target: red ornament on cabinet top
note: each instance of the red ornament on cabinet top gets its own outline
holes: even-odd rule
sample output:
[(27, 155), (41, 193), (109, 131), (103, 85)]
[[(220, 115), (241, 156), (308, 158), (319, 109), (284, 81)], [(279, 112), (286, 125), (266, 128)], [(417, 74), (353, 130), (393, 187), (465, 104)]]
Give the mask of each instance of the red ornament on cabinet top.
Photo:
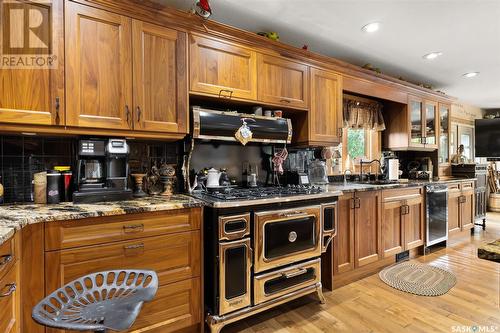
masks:
[(212, 12), (209, 2), (209, 0), (196, 0), (194, 8), (195, 12), (200, 16), (205, 19), (207, 19), (211, 16)]

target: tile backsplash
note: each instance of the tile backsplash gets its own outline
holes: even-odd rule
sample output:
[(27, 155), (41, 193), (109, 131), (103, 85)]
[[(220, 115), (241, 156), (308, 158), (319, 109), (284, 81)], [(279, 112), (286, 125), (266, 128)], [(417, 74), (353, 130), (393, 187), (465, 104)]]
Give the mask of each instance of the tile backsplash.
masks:
[[(70, 165), (74, 171), (76, 163), (76, 155), (78, 138), (27, 136), (0, 136), (0, 171), (1, 181), (4, 187), (4, 203), (21, 202), (33, 202), (32, 185), (33, 174), (42, 171), (51, 169), (57, 165)], [(154, 163), (158, 164), (162, 162), (179, 165), (181, 146), (177, 143), (172, 143), (149, 141), (128, 141), (130, 148), (129, 164), (130, 172), (146, 172)]]

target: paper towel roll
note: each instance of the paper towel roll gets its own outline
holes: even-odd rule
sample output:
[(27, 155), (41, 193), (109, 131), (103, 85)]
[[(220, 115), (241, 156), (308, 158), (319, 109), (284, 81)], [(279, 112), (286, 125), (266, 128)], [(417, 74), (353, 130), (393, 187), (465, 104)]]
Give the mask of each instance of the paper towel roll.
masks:
[(388, 174), (389, 180), (398, 180), (399, 176), (399, 160), (397, 159), (389, 159), (389, 166), (388, 164), (389, 170)]

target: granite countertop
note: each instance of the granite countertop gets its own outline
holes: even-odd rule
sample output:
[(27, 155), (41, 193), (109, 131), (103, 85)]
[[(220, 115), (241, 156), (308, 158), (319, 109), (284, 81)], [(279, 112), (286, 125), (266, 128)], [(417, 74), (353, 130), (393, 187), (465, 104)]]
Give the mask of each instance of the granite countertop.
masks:
[(177, 194), (170, 197), (148, 197), (127, 201), (107, 202), (91, 204), (75, 204), (68, 202), (50, 205), (24, 204), (0, 206), (0, 245), (11, 237), (15, 231), (20, 229), (30, 224), (66, 220), (74, 220), (91, 217), (122, 215), (126, 214), (169, 210), (187, 208), (200, 207), (204, 205), (203, 201), (197, 199), (184, 194)]
[(333, 183), (329, 184), (324, 187), (328, 192), (333, 191), (351, 192), (358, 191), (366, 191), (386, 189), (399, 188), (422, 186), (433, 184), (439, 184), (454, 183), (464, 181), (469, 181), (477, 179), (475, 178), (457, 178), (450, 177), (435, 181), (423, 180), (415, 180), (401, 181), (393, 183), (381, 184), (366, 184), (354, 182), (348, 182), (345, 186), (343, 182)]

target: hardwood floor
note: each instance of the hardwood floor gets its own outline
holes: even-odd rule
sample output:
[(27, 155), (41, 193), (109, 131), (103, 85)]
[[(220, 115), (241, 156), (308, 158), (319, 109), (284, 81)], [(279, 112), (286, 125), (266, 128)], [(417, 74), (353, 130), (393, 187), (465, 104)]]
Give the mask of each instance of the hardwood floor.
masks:
[[(222, 330), (223, 333), (238, 332), (250, 333), (257, 332), (293, 332), (301, 333), (326, 332), (500, 332), (500, 264), (477, 258), (477, 247), (484, 242), (500, 238), (500, 214), (488, 213), (486, 232), (482, 231), (480, 227), (476, 227), (474, 236), (461, 242), (456, 242), (452, 246), (414, 260), (427, 263), (450, 270), (456, 275), (458, 281), (455, 287), (445, 295), (437, 297), (416, 296), (396, 290), (386, 285), (375, 274), (366, 278), (325, 294), (328, 303), (321, 305), (312, 296), (303, 298), (264, 313), (259, 314), (228, 326)], [(480, 326), (475, 331), (471, 326)]]

